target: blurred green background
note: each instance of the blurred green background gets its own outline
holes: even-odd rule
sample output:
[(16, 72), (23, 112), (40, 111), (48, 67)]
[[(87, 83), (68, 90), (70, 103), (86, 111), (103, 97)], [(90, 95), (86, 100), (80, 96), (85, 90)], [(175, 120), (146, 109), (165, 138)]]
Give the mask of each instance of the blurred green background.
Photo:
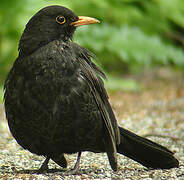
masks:
[[(136, 74), (157, 67), (166, 66), (178, 70), (184, 70), (184, 53), (183, 49), (184, 43), (184, 0), (69, 0), (13, 0), (9, 1), (5, 0), (1, 0), (0, 3), (0, 85), (2, 86), (7, 74), (18, 54), (17, 48), (19, 39), (27, 21), (29, 20), (32, 15), (45, 6), (54, 4), (63, 5), (73, 10), (76, 14), (95, 17), (101, 21), (101, 24), (81, 27), (77, 30), (74, 40), (78, 42), (81, 45), (90, 49), (96, 54), (98, 58), (97, 62), (108, 74), (113, 75)], [(0, 94), (2, 94), (3, 90), (0, 90)], [(131, 85), (131, 81), (127, 82)]]

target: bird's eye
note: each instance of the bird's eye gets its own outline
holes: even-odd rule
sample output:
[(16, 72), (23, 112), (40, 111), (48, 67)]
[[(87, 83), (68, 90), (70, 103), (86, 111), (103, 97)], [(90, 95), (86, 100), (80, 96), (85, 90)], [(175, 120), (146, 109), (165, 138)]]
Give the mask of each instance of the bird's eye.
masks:
[(60, 24), (64, 24), (66, 21), (65, 17), (63, 16), (57, 16), (56, 18), (56, 22)]

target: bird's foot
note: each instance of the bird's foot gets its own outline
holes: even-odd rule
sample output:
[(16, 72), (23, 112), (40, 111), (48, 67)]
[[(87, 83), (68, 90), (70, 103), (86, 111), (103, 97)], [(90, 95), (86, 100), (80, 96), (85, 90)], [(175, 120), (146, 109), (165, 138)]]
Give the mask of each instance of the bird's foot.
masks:
[(74, 167), (71, 171), (66, 172), (66, 175), (79, 175), (80, 174), (79, 170), (79, 166), (80, 162), (81, 152), (79, 152), (78, 155), (77, 160)]
[(69, 175), (80, 175), (81, 174), (79, 170), (79, 168), (77, 169), (73, 169), (69, 171), (64, 173), (64, 174), (68, 176)]
[(38, 171), (40, 173), (47, 172), (49, 170), (48, 165), (48, 163), (50, 159), (50, 157), (46, 157), (45, 161), (43, 163)]

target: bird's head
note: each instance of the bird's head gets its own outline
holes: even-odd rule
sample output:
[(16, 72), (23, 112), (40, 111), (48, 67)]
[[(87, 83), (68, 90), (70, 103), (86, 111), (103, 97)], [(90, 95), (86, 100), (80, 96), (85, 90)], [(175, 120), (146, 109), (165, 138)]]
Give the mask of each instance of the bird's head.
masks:
[(76, 27), (83, 25), (98, 23), (99, 21), (96, 19), (88, 17), (75, 15), (71, 10), (62, 6), (49, 6), (44, 8), (39, 11), (31, 18), (27, 24), (25, 29), (21, 37), (19, 45), (19, 50), (21, 54), (28, 55), (42, 46), (54, 40), (59, 39), (63, 41), (68, 41), (66, 40), (72, 39), (74, 33), (76, 29)]

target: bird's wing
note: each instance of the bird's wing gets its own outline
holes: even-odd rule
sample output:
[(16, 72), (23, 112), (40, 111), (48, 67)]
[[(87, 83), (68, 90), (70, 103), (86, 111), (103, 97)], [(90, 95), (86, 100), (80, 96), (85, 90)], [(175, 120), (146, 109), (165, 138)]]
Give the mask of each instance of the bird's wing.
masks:
[(91, 61), (91, 57), (87, 50), (83, 49), (78, 56), (78, 59), (80, 66), (81, 71), (80, 74), (84, 81), (86, 81), (91, 90), (92, 95), (94, 98), (100, 112), (105, 125), (105, 137), (106, 139), (105, 144), (107, 152), (110, 162), (112, 162), (111, 166), (113, 167), (113, 162), (116, 162), (116, 144), (119, 144), (120, 142), (119, 128), (118, 127), (117, 121), (110, 105), (108, 100), (108, 96), (106, 91), (104, 87), (103, 80), (102, 82), (101, 76), (105, 77), (105, 76), (101, 70)]

